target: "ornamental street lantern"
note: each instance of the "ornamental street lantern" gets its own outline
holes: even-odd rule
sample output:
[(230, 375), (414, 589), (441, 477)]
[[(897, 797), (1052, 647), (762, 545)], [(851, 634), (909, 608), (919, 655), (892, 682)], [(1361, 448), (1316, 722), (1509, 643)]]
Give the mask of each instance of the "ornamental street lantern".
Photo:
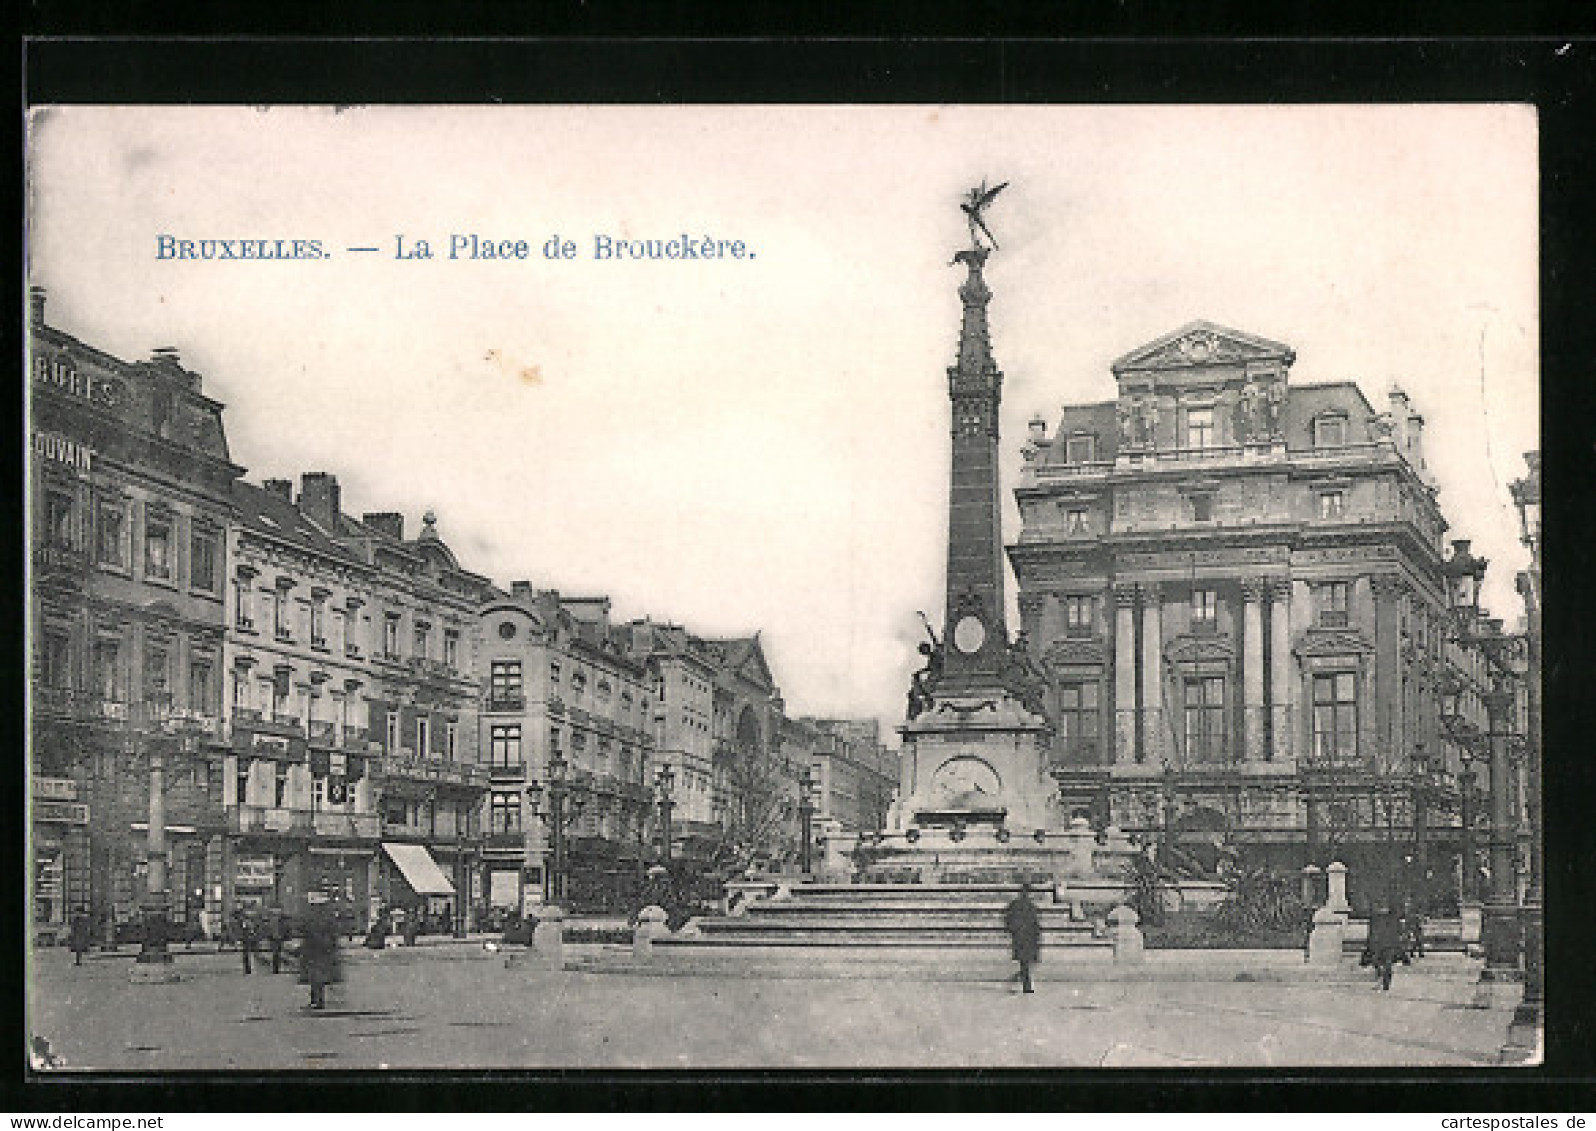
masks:
[(668, 865), (670, 861), (672, 836), (671, 820), (673, 807), (674, 772), (669, 763), (662, 763), (656, 774), (656, 790), (659, 808), (661, 844), (660, 852), (662, 863)]
[(815, 808), (813, 797), (815, 781), (810, 767), (805, 766), (799, 776), (799, 795), (798, 810), (800, 818), (801, 846), (800, 858), (802, 873), (809, 875), (812, 869), (812, 827)]
[(541, 817), (550, 830), (552, 839), (553, 859), (546, 885), (549, 901), (556, 902), (563, 898), (566, 890), (565, 871), (565, 831), (567, 824), (579, 815), (582, 807), (581, 798), (574, 795), (574, 786), (566, 780), (570, 765), (557, 750), (550, 754), (546, 767), (549, 813), (540, 813), (540, 805), (545, 786), (534, 778), (525, 788), (530, 812), (535, 817)]
[(1441, 565), (1446, 581), (1449, 604), (1453, 612), (1466, 623), (1470, 623), (1478, 616), (1481, 588), (1488, 561), (1470, 554), (1471, 539), (1454, 539), (1453, 554)]

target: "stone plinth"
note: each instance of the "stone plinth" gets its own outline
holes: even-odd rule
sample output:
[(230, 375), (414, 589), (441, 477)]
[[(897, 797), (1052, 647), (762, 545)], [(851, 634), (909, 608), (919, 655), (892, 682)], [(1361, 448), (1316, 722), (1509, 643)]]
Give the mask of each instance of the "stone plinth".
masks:
[(1140, 964), (1145, 958), (1143, 935), (1138, 926), (1139, 916), (1136, 910), (1121, 904), (1110, 912), (1108, 918), (1110, 937), (1114, 946), (1114, 963), (1119, 964)]
[(1334, 966), (1340, 963), (1342, 956), (1345, 925), (1346, 921), (1344, 917), (1326, 906), (1320, 908), (1314, 913), (1308, 948), (1308, 964), (1313, 965)]
[(533, 951), (539, 965), (554, 970), (564, 969), (564, 911), (557, 906), (549, 905), (541, 909), (538, 921), (533, 933)]
[(667, 922), (668, 915), (662, 907), (650, 905), (639, 912), (637, 925), (634, 929), (633, 950), (635, 957), (646, 958), (652, 954), (654, 939), (668, 933)]

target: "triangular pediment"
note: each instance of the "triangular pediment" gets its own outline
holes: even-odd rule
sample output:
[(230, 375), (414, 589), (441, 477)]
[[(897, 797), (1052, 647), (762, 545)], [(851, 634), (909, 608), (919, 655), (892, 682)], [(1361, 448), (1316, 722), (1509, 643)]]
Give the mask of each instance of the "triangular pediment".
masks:
[(1125, 371), (1187, 368), (1215, 364), (1230, 365), (1254, 362), (1277, 361), (1289, 366), (1295, 359), (1294, 351), (1287, 345), (1199, 319), (1124, 355), (1112, 364), (1111, 369), (1117, 374)]

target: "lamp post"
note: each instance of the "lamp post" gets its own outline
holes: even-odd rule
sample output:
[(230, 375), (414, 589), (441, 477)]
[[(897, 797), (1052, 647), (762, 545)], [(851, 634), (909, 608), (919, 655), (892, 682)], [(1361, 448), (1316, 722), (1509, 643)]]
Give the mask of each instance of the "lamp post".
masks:
[(149, 788), (146, 848), (146, 885), (143, 902), (141, 948), (130, 973), (131, 981), (142, 983), (163, 983), (177, 980), (167, 945), (168, 917), (167, 868), (167, 846), (165, 820), (164, 738), (156, 734), (167, 717), (171, 693), (163, 689), (149, 692), (144, 703), (137, 707), (130, 738), (135, 746), (142, 745), (148, 760)]
[[(1510, 737), (1513, 696), (1504, 650), (1509, 640), (1498, 631), (1481, 631), (1480, 588), (1488, 562), (1469, 553), (1469, 540), (1454, 540), (1452, 555), (1443, 565), (1450, 603), (1458, 625), (1459, 641), (1479, 647), (1489, 669), (1490, 688), (1483, 693), (1488, 725), (1490, 829), (1489, 842), (1490, 880), (1482, 922), (1482, 944), (1487, 962), (1481, 976), (1481, 983), (1517, 981), (1520, 937), (1514, 870), (1514, 823), (1512, 818)], [(1486, 628), (1498, 628), (1493, 621)]]
[(1543, 949), (1543, 867), (1541, 837), (1541, 730), (1540, 725), (1541, 635), (1541, 496), (1540, 453), (1536, 451), (1524, 455), (1529, 474), (1509, 486), (1521, 524), (1521, 540), (1530, 552), (1530, 567), (1516, 576), (1517, 587), (1525, 606), (1527, 657), (1526, 681), (1528, 782), (1526, 799), (1530, 829), (1529, 874), (1522, 912), (1524, 934), (1525, 982), (1524, 997), (1514, 1017), (1514, 1027), (1525, 1026), (1531, 1034), (1540, 1029), (1544, 994)]
[(1419, 915), (1429, 914), (1428, 900), (1430, 895), (1427, 882), (1428, 868), (1428, 799), (1430, 764), (1429, 755), (1423, 743), (1416, 743), (1412, 754), (1411, 799), (1414, 826), (1413, 833), (1413, 848), (1414, 866), (1411, 881), (1415, 910)]
[(800, 791), (798, 805), (801, 838), (800, 855), (801, 872), (805, 875), (810, 875), (812, 871), (812, 827), (815, 808), (813, 801), (814, 780), (811, 768), (805, 765), (799, 776), (799, 785)]
[[(569, 764), (557, 750), (550, 754), (546, 767), (547, 786), (534, 779), (526, 787), (530, 811), (534, 817), (541, 817), (550, 830), (552, 841), (552, 864), (546, 868), (545, 888), (547, 901), (556, 904), (563, 900), (567, 891), (565, 857), (565, 828), (580, 812), (581, 800), (573, 795), (573, 787), (567, 779)], [(545, 788), (549, 796), (549, 812), (540, 812), (540, 801)]]
[(674, 771), (668, 763), (662, 763), (656, 774), (656, 789), (659, 808), (661, 845), (660, 850), (661, 862), (668, 867), (671, 859), (672, 833), (671, 823), (673, 804)]

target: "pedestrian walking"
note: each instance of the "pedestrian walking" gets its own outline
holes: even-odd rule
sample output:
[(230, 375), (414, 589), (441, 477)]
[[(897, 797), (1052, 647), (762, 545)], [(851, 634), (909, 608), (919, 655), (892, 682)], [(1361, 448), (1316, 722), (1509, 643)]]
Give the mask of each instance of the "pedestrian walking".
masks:
[(75, 956), (74, 966), (82, 966), (84, 954), (89, 950), (92, 930), (90, 921), (87, 915), (81, 911), (73, 916), (69, 929), (69, 945)]
[(1389, 904), (1382, 904), (1370, 918), (1368, 937), (1362, 963), (1374, 966), (1379, 976), (1379, 989), (1389, 992), (1394, 964), (1403, 958), (1402, 924), (1399, 917)]
[(1017, 897), (1005, 908), (1004, 923), (1011, 940), (1011, 953), (1019, 965), (1018, 980), (1022, 983), (1022, 993), (1033, 993), (1031, 967), (1039, 958), (1041, 935), (1040, 920), (1035, 906), (1029, 898), (1029, 885), (1023, 885)]
[(247, 975), (252, 974), (252, 960), (257, 956), (258, 936), (257, 928), (252, 916), (240, 909), (236, 914), (236, 927), (241, 949), (243, 973)]
[(272, 974), (278, 974), (281, 970), (285, 944), (288, 937), (288, 925), (286, 917), (280, 908), (273, 908), (269, 914), (267, 925), (267, 935)]
[(415, 947), (420, 927), (421, 912), (419, 908), (413, 908), (406, 913), (403, 928), (404, 946), (409, 947)]
[(312, 903), (304, 916), (301, 930), (302, 940), (300, 951), (300, 982), (310, 987), (309, 1009), (324, 1010), (326, 985), (342, 981), (341, 959), (336, 921), (325, 903)]

